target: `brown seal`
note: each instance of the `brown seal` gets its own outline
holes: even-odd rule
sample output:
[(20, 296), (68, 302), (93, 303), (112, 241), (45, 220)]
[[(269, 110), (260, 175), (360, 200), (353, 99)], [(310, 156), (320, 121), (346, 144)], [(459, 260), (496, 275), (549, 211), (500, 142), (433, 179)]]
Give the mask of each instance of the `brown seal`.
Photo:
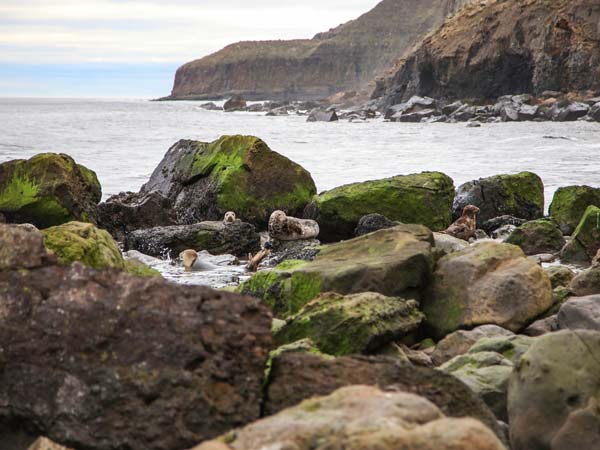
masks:
[(319, 226), (316, 221), (308, 219), (300, 219), (288, 216), (282, 211), (278, 210), (273, 212), (270, 218), (268, 226), (268, 231), (271, 238), (283, 241), (291, 241), (298, 240), (313, 239), (317, 237), (319, 233)]
[(235, 212), (229, 211), (225, 213), (223, 222), (226, 223), (232, 223), (236, 221), (236, 216)]
[(477, 227), (477, 215), (480, 211), (480, 209), (473, 205), (467, 205), (463, 210), (463, 215), (442, 233), (467, 241), (474, 237)]
[(198, 258), (198, 254), (195, 250), (189, 249), (180, 253), (179, 257), (182, 259), (184, 267), (186, 272), (192, 272), (192, 268), (194, 264)]

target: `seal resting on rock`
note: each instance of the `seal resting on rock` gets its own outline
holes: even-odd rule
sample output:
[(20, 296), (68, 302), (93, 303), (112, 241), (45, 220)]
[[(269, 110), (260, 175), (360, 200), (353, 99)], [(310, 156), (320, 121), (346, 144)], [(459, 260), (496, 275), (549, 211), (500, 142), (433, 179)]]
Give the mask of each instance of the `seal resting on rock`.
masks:
[(273, 212), (270, 218), (268, 226), (268, 231), (271, 238), (283, 241), (290, 241), (312, 239), (316, 238), (319, 234), (319, 226), (316, 221), (308, 219), (300, 219), (288, 216), (282, 211), (278, 210)]
[(225, 213), (223, 222), (226, 223), (232, 223), (236, 221), (236, 216), (235, 212), (230, 211)]
[(472, 205), (466, 205), (463, 210), (462, 216), (442, 233), (467, 241), (475, 236), (477, 227), (477, 215), (480, 211), (479, 207)]

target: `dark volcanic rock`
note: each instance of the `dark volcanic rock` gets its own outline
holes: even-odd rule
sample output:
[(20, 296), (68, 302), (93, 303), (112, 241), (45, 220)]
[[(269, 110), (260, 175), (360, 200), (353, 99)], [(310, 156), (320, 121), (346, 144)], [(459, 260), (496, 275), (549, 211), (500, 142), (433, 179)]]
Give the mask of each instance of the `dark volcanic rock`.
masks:
[(399, 224), (399, 222), (395, 222), (388, 219), (384, 216), (380, 214), (371, 214), (364, 216), (360, 219), (356, 228), (354, 232), (355, 237), (357, 237), (377, 231), (381, 229), (391, 228)]
[(499, 431), (494, 416), (484, 403), (468, 387), (452, 376), (433, 369), (412, 366), (390, 358), (380, 357), (343, 357), (331, 359), (312, 354), (284, 353), (273, 360), (267, 386), (264, 406), (266, 415), (274, 414), (303, 400), (315, 396), (326, 395), (344, 386), (353, 385), (375, 385), (384, 390), (401, 390), (423, 396), (435, 404), (449, 417), (462, 417), (469, 416), (477, 418), (493, 430)]
[(225, 112), (240, 111), (245, 109), (247, 105), (246, 100), (242, 96), (238, 95), (234, 95), (234, 96), (224, 103), (223, 109)]
[(44, 250), (38, 233), (16, 227), (0, 226), (0, 250), (20, 245), (34, 255), (24, 263), (2, 257), (0, 268), (0, 301), (3, 313), (0, 319), (0, 345), (2, 349), (0, 372), (0, 423), (12, 425), (0, 427), (0, 442), (11, 442), (23, 434), (47, 436), (58, 443), (79, 449), (94, 450), (134, 449), (180, 450), (259, 418), (264, 366), (271, 343), (271, 316), (258, 300), (207, 288), (175, 285), (158, 278), (139, 278), (114, 271), (97, 271), (80, 265), (60, 266), (35, 260)]
[(128, 233), (135, 230), (176, 224), (175, 216), (171, 201), (158, 192), (153, 191), (146, 194), (138, 194), (130, 192), (124, 192), (111, 197), (105, 202), (98, 204), (98, 226), (110, 232), (118, 241), (123, 241)]
[(130, 250), (137, 250), (147, 255), (158, 257), (171, 253), (171, 257), (177, 257), (180, 252), (188, 249), (205, 250), (213, 254), (231, 254), (245, 257), (250, 253), (256, 252), (260, 247), (260, 237), (253, 225), (238, 220), (232, 223), (216, 222), (202, 222), (198, 224), (162, 227), (134, 231), (127, 236), (126, 247)]

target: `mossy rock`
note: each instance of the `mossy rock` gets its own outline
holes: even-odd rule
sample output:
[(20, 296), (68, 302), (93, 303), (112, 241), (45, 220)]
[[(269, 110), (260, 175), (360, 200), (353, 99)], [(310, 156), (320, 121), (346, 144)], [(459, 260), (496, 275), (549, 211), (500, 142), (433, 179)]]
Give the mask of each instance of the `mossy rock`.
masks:
[(273, 151), (259, 137), (235, 135), (222, 137), (211, 143), (187, 140), (180, 141), (171, 147), (149, 180), (142, 188), (142, 193), (149, 193), (156, 190), (173, 201), (179, 224), (190, 224), (208, 220), (222, 220), (225, 211), (235, 211), (239, 219), (261, 226), (266, 225), (272, 211), (280, 209), (291, 215), (299, 215), (316, 192), (314, 181), (305, 169), (283, 156)]
[(302, 307), (322, 293), (329, 292), (348, 294), (363, 292), (377, 292), (386, 296), (418, 299), (429, 280), (433, 263), (432, 251), (433, 235), (427, 228), (417, 225), (401, 225), (397, 227), (382, 230), (341, 243), (323, 246), (313, 261), (285, 261), (274, 269), (259, 272), (240, 286), (240, 292), (261, 298), (272, 310), (277, 317), (285, 318), (298, 312)]
[(516, 174), (510, 174), (498, 175), (468, 182), (460, 186), (457, 190), (453, 206), (453, 213), (455, 218), (460, 217), (465, 206), (472, 204), (479, 207), (478, 222), (483, 223), (500, 216), (509, 215), (522, 219), (533, 220), (543, 217), (544, 209), (544, 186), (540, 177), (532, 172), (523, 172)]
[(125, 269), (125, 262), (117, 243), (107, 231), (99, 229), (92, 224), (79, 222), (71, 222), (42, 230), (44, 237), (44, 245), (56, 255), (60, 264), (68, 265), (76, 261), (95, 269)]
[(451, 178), (440, 172), (425, 172), (418, 174), (400, 176), (384, 179), (344, 185), (318, 195), (306, 209), (305, 215), (318, 221), (321, 230), (320, 239), (326, 242), (331, 242), (351, 238), (361, 218), (370, 214), (381, 214), (390, 220), (404, 223), (424, 225), (437, 232), (448, 227), (451, 222), (451, 209), (454, 196), (454, 184)]
[(0, 211), (9, 223), (31, 223), (40, 228), (44, 228), (65, 223), (74, 220), (95, 222), (97, 205), (101, 198), (101, 187), (94, 172), (78, 164), (69, 156), (64, 154), (44, 153), (35, 156), (28, 160), (13, 160), (0, 164)]
[(570, 186), (559, 188), (554, 195), (549, 211), (550, 215), (556, 220), (564, 234), (572, 234), (578, 225), (587, 208), (592, 205), (600, 207), (600, 188), (595, 188), (588, 186)]
[(124, 263), (124, 270), (128, 273), (135, 276), (142, 277), (162, 277), (161, 273), (157, 270), (141, 262), (134, 259), (127, 259)]
[(593, 259), (600, 248), (600, 208), (595, 206), (589, 206), (586, 210), (571, 239), (565, 246), (561, 252), (561, 259), (566, 262), (581, 263), (589, 263)]
[(296, 315), (290, 318), (287, 322), (274, 336), (275, 342), (280, 345), (294, 342), (300, 339), (310, 338), (321, 351), (327, 354), (338, 356), (354, 354), (368, 354), (376, 351), (388, 343), (406, 336), (415, 331), (423, 320), (423, 314), (419, 312), (417, 302), (396, 297), (387, 297), (377, 293), (365, 292), (346, 296), (334, 293), (326, 293), (311, 301)]
[(566, 242), (560, 229), (554, 221), (545, 219), (541, 219), (533, 221), (527, 222), (513, 231), (506, 241), (506, 243), (516, 245), (522, 249), (526, 255), (533, 255), (545, 253), (558, 253), (565, 246)]
[(552, 284), (552, 288), (555, 289), (558, 287), (564, 287), (568, 286), (575, 276), (575, 274), (569, 267), (558, 265), (547, 267), (544, 270), (550, 279)]

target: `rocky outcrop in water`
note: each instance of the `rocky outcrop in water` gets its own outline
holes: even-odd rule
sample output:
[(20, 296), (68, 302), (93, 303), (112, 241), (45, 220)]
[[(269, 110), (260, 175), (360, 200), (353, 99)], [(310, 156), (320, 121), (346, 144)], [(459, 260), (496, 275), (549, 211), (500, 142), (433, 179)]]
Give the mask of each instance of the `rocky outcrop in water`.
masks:
[(193, 99), (223, 97), (241, 93), (247, 99), (313, 99), (324, 98), (340, 91), (350, 91), (365, 88), (369, 82), (389, 68), (397, 58), (419, 41), (429, 32), (439, 26), (446, 16), (455, 12), (470, 0), (384, 0), (372, 10), (357, 19), (309, 39), (284, 41), (240, 42), (228, 46), (221, 51), (184, 65), (177, 70), (170, 99)]

